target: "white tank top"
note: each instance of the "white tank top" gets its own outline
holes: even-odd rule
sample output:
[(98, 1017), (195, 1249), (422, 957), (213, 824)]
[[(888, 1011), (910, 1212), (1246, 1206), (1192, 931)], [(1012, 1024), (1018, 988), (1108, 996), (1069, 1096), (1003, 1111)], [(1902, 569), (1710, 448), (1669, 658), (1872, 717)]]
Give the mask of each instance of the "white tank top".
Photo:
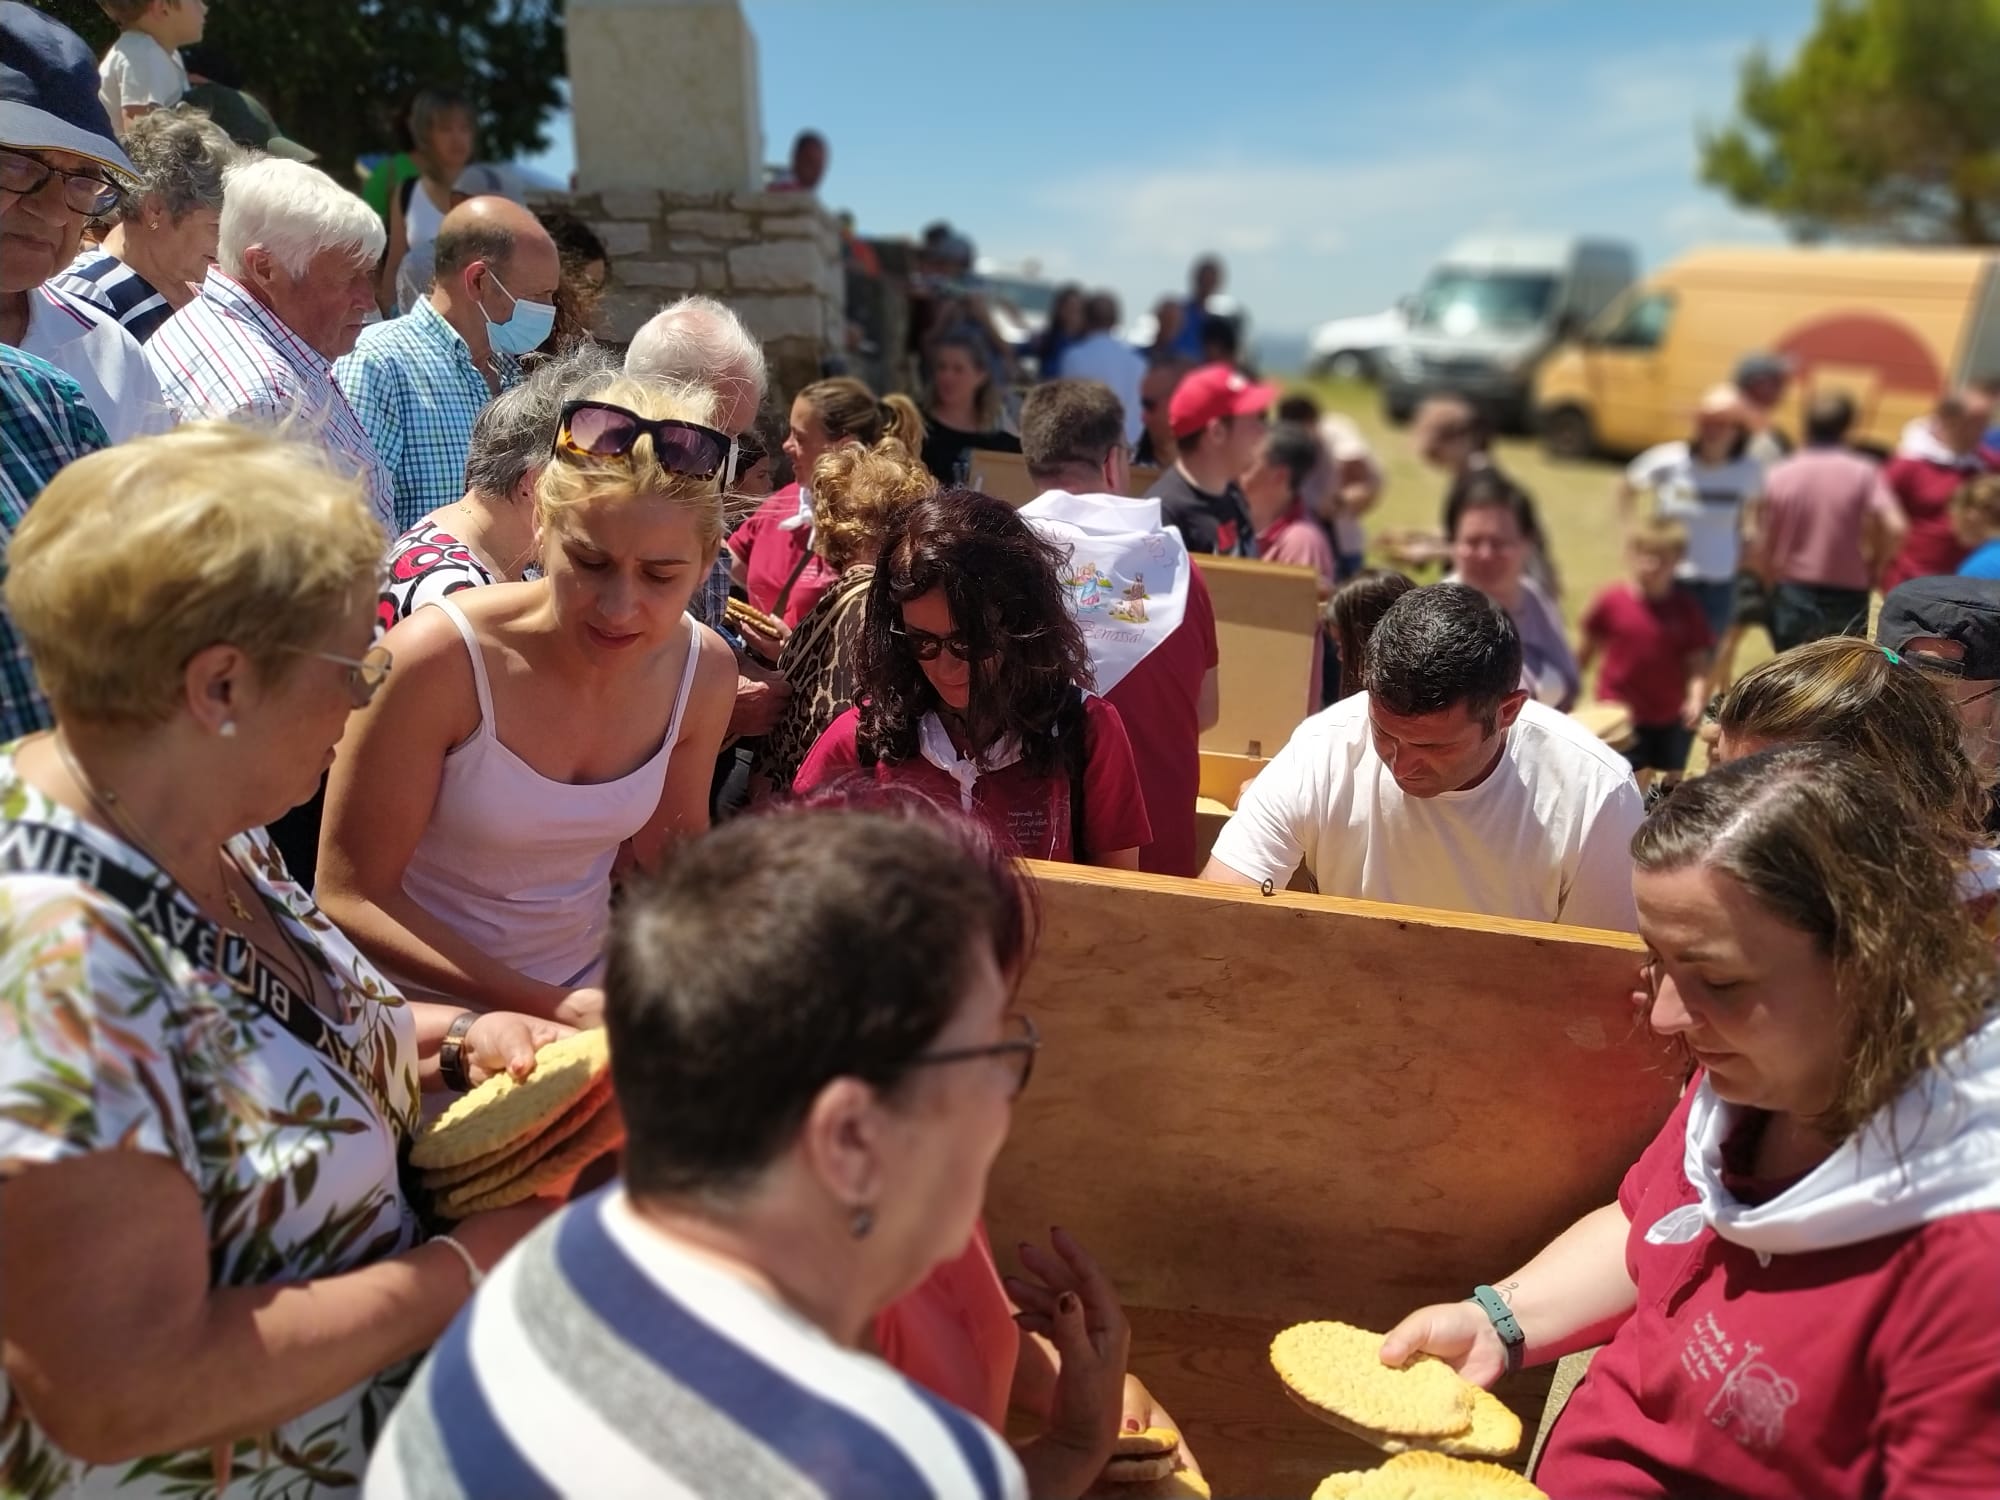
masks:
[(444, 212), (437, 208), (426, 191), (422, 179), (415, 179), (405, 213), (406, 245), (411, 252), (429, 246), (435, 240), (444, 216)]
[(403, 876), (403, 892), (430, 914), (499, 963), (536, 981), (567, 988), (595, 983), (601, 969), (609, 919), (610, 875), (619, 846), (644, 826), (658, 806), (673, 745), (678, 735), (700, 657), (697, 627), (688, 619), (687, 660), (660, 747), (644, 765), (613, 781), (579, 784), (549, 780), (508, 749), (499, 737), (482, 648), (457, 603), (447, 599), (436, 604), (457, 625), (471, 659), (481, 720), (477, 731), (445, 757), (436, 805)]

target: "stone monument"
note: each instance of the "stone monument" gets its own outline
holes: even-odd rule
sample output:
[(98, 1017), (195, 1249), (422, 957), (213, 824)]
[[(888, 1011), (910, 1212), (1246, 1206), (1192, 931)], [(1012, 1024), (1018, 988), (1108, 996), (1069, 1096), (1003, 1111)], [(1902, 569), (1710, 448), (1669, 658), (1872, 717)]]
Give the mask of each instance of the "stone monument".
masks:
[(622, 344), (663, 304), (692, 291), (706, 292), (731, 305), (765, 346), (780, 403), (818, 375), (822, 356), (844, 343), (844, 278), (838, 225), (812, 193), (765, 193), (756, 42), (738, 0), (569, 0), (565, 23), (577, 162), (576, 191), (560, 201), (603, 238), (612, 263), (600, 332)]

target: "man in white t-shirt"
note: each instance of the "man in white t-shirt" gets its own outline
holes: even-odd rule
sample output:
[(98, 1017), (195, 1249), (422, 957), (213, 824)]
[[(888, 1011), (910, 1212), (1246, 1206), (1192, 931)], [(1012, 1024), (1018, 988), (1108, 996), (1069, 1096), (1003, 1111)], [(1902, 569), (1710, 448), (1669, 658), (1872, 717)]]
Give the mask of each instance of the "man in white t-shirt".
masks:
[(1441, 584), (1409, 591), (1391, 607), (1370, 638), (1364, 692), (1307, 720), (1249, 788), (1218, 839), (1203, 878), (1227, 884), (1284, 886), (1303, 860), (1322, 894), (1411, 906), (1635, 932), (1629, 843), (1643, 816), (1642, 800), (1625, 759), (1566, 716), (1530, 700), (1520, 687), (1521, 645), (1510, 618), (1478, 591), (1464, 585)]
[(1120, 308), (1116, 297), (1107, 292), (1095, 292), (1085, 300), (1085, 337), (1063, 353), (1061, 373), (1066, 378), (1096, 380), (1116, 394), (1124, 413), (1126, 444), (1136, 446), (1144, 432), (1141, 388), (1147, 372), (1145, 357), (1114, 334), (1120, 320)]

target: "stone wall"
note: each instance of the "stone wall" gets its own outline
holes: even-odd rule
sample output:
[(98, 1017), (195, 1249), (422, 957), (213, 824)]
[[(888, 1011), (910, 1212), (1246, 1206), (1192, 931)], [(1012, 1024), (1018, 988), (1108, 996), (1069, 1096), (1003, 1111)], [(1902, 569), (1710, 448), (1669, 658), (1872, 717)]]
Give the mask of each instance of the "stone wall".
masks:
[(782, 402), (819, 375), (822, 357), (844, 345), (844, 277), (839, 226), (811, 195), (800, 193), (682, 193), (625, 188), (539, 199), (536, 206), (560, 206), (588, 223), (603, 240), (611, 260), (600, 331), (607, 340), (623, 345), (661, 306), (693, 291), (709, 294), (731, 306), (765, 346), (775, 396)]

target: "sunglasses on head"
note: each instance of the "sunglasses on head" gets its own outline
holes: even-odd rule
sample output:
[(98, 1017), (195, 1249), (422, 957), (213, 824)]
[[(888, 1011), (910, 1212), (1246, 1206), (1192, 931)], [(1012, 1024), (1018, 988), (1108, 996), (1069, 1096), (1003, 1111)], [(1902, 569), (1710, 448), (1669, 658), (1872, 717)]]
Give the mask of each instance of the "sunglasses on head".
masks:
[(564, 405), (554, 445), (555, 453), (571, 457), (606, 460), (629, 457), (639, 436), (650, 436), (657, 460), (669, 473), (693, 478), (712, 479), (729, 469), (738, 444), (727, 435), (712, 428), (676, 419), (649, 419), (617, 405), (585, 399)]

